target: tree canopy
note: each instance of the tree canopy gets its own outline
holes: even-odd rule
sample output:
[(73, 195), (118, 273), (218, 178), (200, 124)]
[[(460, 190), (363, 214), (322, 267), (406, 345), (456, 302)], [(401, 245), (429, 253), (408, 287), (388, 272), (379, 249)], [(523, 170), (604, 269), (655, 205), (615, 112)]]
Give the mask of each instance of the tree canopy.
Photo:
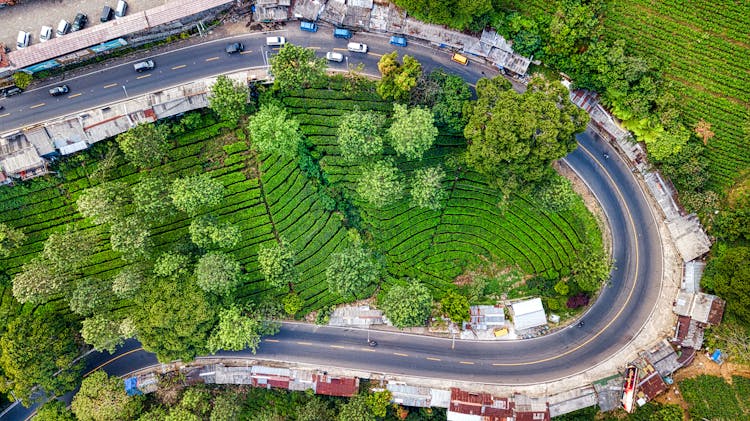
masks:
[(139, 415), (143, 409), (142, 396), (128, 396), (123, 385), (123, 381), (118, 377), (111, 377), (99, 369), (84, 379), (79, 390), (74, 397), (70, 407), (79, 421), (117, 421), (133, 419)]
[(443, 125), (454, 131), (462, 131), (465, 124), (462, 113), (464, 106), (472, 98), (472, 93), (469, 86), (460, 76), (453, 74), (448, 74), (439, 69), (430, 73), (429, 80), (437, 84), (439, 88), (432, 109), (435, 118), (435, 122)]
[(412, 205), (428, 209), (435, 210), (441, 209), (444, 205), (446, 194), (442, 186), (442, 181), (445, 177), (445, 173), (441, 166), (417, 169), (414, 173), (411, 186)]
[(274, 77), (274, 86), (283, 90), (306, 88), (321, 80), (325, 76), (326, 63), (325, 59), (317, 57), (313, 49), (288, 43), (286, 43), (278, 52), (270, 58), (271, 72)]
[(223, 120), (236, 122), (244, 115), (249, 96), (249, 91), (247, 85), (235, 81), (224, 75), (220, 75), (212, 86), (209, 98), (209, 108), (212, 110)]
[(108, 182), (84, 190), (78, 198), (76, 202), (78, 209), (84, 217), (92, 218), (94, 222), (98, 224), (111, 223), (121, 216), (130, 200), (130, 191), (126, 183), (119, 182)]
[(413, 326), (424, 326), (430, 314), (432, 303), (432, 297), (428, 289), (422, 284), (416, 281), (412, 281), (407, 285), (396, 285), (392, 287), (387, 291), (382, 299), (380, 304), (385, 314), (395, 327), (401, 328)]
[(440, 306), (441, 312), (453, 322), (460, 325), (463, 321), (468, 321), (470, 317), (470, 306), (467, 298), (464, 296), (454, 292), (448, 292), (440, 302)]
[(230, 295), (235, 289), (240, 280), (241, 270), (240, 264), (231, 256), (225, 253), (217, 252), (209, 252), (198, 260), (195, 270), (196, 284), (205, 291), (221, 295)]
[(298, 279), (298, 275), (295, 266), (295, 255), (289, 243), (283, 239), (279, 242), (271, 246), (262, 245), (258, 251), (258, 259), (260, 270), (266, 281), (271, 285), (277, 288), (287, 288), (292, 284), (296, 283)]
[(136, 211), (143, 221), (147, 223), (156, 219), (162, 219), (168, 217), (173, 214), (175, 209), (170, 197), (170, 183), (165, 177), (150, 175), (141, 177), (138, 183), (132, 186), (133, 203)]
[(40, 407), (35, 416), (33, 421), (78, 421), (74, 415), (66, 406), (65, 402), (55, 399), (51, 399), (44, 404), (44, 405)]
[(11, 227), (3, 223), (0, 223), (0, 257), (8, 257), (11, 251), (22, 244), (26, 237), (22, 231)]
[(348, 161), (352, 163), (362, 162), (368, 158), (379, 155), (383, 152), (383, 139), (381, 134), (382, 128), (383, 116), (371, 111), (362, 111), (356, 110), (343, 116), (339, 125), (337, 132), (338, 143), (343, 157)]
[(395, 202), (402, 198), (404, 189), (403, 178), (400, 172), (391, 160), (385, 159), (367, 165), (363, 171), (356, 187), (356, 191), (363, 200), (377, 207), (382, 207)]
[(285, 156), (292, 157), (297, 156), (300, 143), (302, 142), (302, 135), (300, 131), (299, 124), (297, 120), (289, 116), (284, 108), (274, 104), (263, 104), (260, 109), (250, 120), (248, 127), (253, 147), (263, 153), (277, 153)]
[(502, 180), (503, 186), (511, 190), (519, 184), (536, 182), (542, 179), (551, 162), (566, 155), (576, 148), (575, 134), (583, 131), (588, 121), (588, 115), (568, 100), (568, 89), (558, 82), (550, 82), (538, 77), (532, 79), (526, 92), (520, 94), (512, 90), (509, 82), (500, 76), (492, 79), (481, 79), (477, 85), (478, 99), (467, 107), (468, 122), (463, 132), (469, 143), (465, 157), (467, 163), (476, 170), (496, 180)]
[(378, 63), (378, 68), (381, 74), (381, 78), (378, 83), (377, 88), (377, 93), (384, 99), (393, 99), (399, 101), (403, 101), (409, 99), (410, 93), (416, 86), (418, 81), (422, 74), (421, 64), (411, 56), (403, 55), (403, 64), (398, 61), (398, 51), (393, 52), (382, 56)]
[(232, 248), (240, 241), (240, 231), (238, 227), (229, 223), (220, 223), (214, 216), (206, 215), (194, 219), (191, 223), (189, 229), (192, 242), (201, 248), (208, 249), (215, 247), (224, 248)]
[(120, 331), (120, 322), (111, 318), (111, 316), (101, 314), (97, 314), (82, 321), (81, 336), (85, 342), (93, 346), (96, 351), (106, 351), (111, 354), (114, 353), (116, 347), (123, 343), (123, 336)]
[(331, 255), (328, 267), (326, 271), (326, 277), (330, 289), (336, 293), (344, 297), (363, 297), (362, 293), (366, 287), (375, 283), (379, 280), (380, 274), (380, 265), (374, 258), (369, 250), (365, 249), (361, 246), (355, 245)]
[(750, 323), (750, 263), (750, 247), (738, 246), (740, 247), (727, 247), (717, 256), (709, 261), (701, 284), (710, 291), (715, 293), (726, 300), (727, 311), (746, 323)]
[(230, 350), (237, 351), (245, 349), (250, 349), (254, 354), (260, 343), (261, 335), (271, 335), (278, 332), (279, 325), (269, 320), (264, 320), (264, 315), (258, 310), (242, 308), (236, 305), (233, 305), (228, 308), (221, 310), (219, 314), (219, 323), (209, 339), (208, 346), (211, 352), (215, 352), (219, 350)]
[(150, 168), (159, 164), (165, 159), (170, 148), (170, 144), (167, 140), (167, 126), (150, 123), (140, 124), (117, 136), (117, 142), (120, 148), (131, 163), (137, 167), (142, 168)]
[(224, 195), (224, 188), (220, 181), (215, 180), (205, 173), (176, 179), (172, 184), (170, 196), (176, 208), (193, 216), (220, 203)]
[(423, 155), (433, 144), (438, 134), (438, 130), (434, 124), (434, 118), (431, 111), (421, 107), (415, 107), (409, 108), (400, 104), (394, 104), (394, 109), (393, 122), (387, 131), (387, 136), (390, 143), (398, 154), (402, 155), (411, 160), (417, 159), (421, 159)]

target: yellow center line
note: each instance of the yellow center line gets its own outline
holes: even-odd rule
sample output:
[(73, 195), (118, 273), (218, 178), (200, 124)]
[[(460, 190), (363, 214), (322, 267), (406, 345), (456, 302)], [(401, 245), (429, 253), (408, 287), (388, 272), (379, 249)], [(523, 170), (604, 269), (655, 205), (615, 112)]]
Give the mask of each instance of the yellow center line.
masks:
[(369, 52), (366, 54), (378, 57), (382, 57), (384, 55), (375, 53)]
[(279, 343), (280, 341), (276, 339), (264, 339), (265, 342)]
[(7, 113), (0, 115), (0, 117), (6, 117), (10, 115), (10, 113)]
[(472, 365), (476, 364), (474, 362), (466, 361), (459, 361), (460, 364), (468, 365)]
[(217, 60), (220, 58), (218, 56), (214, 56), (216, 57), (213, 57), (205, 59), (206, 62)]
[(434, 361), (441, 361), (441, 359), (432, 357), (426, 357), (427, 360)]
[(102, 88), (108, 89), (106, 88), (109, 88), (114, 87), (118, 85), (117, 83), (114, 83), (106, 85)]
[(240, 52), (241, 55), (249, 54), (253, 52), (252, 50), (248, 50)]
[(334, 51), (348, 51), (348, 49), (344, 48), (333, 48)]
[(398, 356), (407, 357), (408, 355), (409, 354), (398, 353), (394, 352), (393, 354)]
[(103, 363), (95, 368), (84, 374), (85, 378), (93, 372), (123, 357), (133, 353), (138, 352), (143, 350), (144, 349), (140, 347), (119, 355)]
[(39, 103), (41, 104), (37, 104), (29, 107), (31, 109), (37, 108), (46, 105), (46, 103)]
[(307, 48), (315, 50), (318, 50), (322, 48), (320, 47), (305, 47)]
[(360, 348), (361, 351), (371, 352), (375, 352), (377, 351), (372, 349), (366, 348)]
[(145, 74), (147, 75), (137, 76), (136, 79), (142, 79), (147, 78), (153, 76), (150, 74)]
[(310, 346), (314, 344), (310, 342), (298, 342), (300, 341), (296, 342), (299, 345), (305, 345)]
[(187, 67), (187, 65), (183, 65), (185, 64), (181, 65), (175, 66), (170, 69), (175, 70)]
[(346, 347), (337, 345), (330, 345), (331, 348), (344, 349), (346, 349)]
[(69, 95), (68, 97), (69, 99), (77, 97), (82, 95), (82, 93), (77, 93), (75, 94)]

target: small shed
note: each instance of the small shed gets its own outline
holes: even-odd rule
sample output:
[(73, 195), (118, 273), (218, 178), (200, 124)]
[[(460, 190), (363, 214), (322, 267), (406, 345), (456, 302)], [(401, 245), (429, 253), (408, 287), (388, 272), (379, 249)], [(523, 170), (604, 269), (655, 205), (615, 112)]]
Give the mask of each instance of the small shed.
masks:
[(534, 299), (517, 302), (511, 305), (514, 316), (513, 322), (517, 331), (528, 329), (544, 325), (547, 323), (545, 312), (540, 298), (534, 298)]

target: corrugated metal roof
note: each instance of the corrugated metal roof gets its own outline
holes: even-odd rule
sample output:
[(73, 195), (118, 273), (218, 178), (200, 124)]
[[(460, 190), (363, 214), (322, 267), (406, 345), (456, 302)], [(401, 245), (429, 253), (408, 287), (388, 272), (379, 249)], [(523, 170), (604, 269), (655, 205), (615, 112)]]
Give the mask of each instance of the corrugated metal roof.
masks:
[(540, 297), (515, 303), (511, 305), (514, 315), (513, 321), (516, 330), (522, 330), (544, 325), (547, 323), (545, 312)]

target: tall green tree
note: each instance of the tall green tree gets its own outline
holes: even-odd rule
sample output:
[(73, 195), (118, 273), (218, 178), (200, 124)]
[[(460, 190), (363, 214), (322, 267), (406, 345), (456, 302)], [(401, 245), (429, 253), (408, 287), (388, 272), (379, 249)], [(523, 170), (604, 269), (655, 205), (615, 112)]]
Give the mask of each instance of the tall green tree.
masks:
[(199, 213), (219, 204), (223, 198), (224, 194), (224, 186), (218, 181), (210, 177), (210, 175), (205, 173), (197, 175), (189, 176), (176, 179), (172, 184), (170, 196), (175, 207), (179, 210), (187, 213), (193, 217)]
[(356, 187), (356, 191), (361, 199), (377, 207), (382, 207), (395, 202), (402, 198), (404, 189), (403, 178), (397, 167), (393, 164), (392, 160), (385, 159), (366, 166), (361, 175)]
[(352, 163), (358, 163), (375, 156), (379, 155), (383, 152), (382, 123), (384, 117), (374, 112), (356, 110), (343, 116), (339, 125), (337, 132), (338, 143), (343, 157), (348, 161)]
[(132, 185), (133, 201), (136, 211), (144, 222), (157, 221), (161, 221), (167, 219), (174, 213), (175, 209), (170, 196), (170, 183), (166, 177), (154, 175), (147, 175), (141, 177), (138, 183)]
[(214, 398), (213, 407), (210, 414), (209, 421), (235, 421), (239, 420), (243, 405), (239, 395), (233, 391), (223, 391)]
[(221, 120), (237, 122), (244, 115), (249, 96), (249, 90), (247, 85), (233, 80), (225, 75), (220, 75), (212, 86), (209, 98), (209, 108), (215, 112)]
[(445, 177), (445, 173), (440, 165), (433, 167), (422, 168), (415, 171), (412, 181), (411, 186), (412, 205), (433, 210), (437, 210), (443, 208), (446, 195), (444, 188), (443, 190), (442, 182)]
[(725, 299), (727, 311), (746, 323), (750, 324), (750, 263), (750, 247), (740, 246), (720, 249), (720, 254), (709, 261), (701, 283), (703, 287)]
[(287, 90), (303, 88), (307, 88), (323, 79), (325, 75), (326, 63), (325, 59), (317, 57), (314, 49), (287, 43), (270, 59), (271, 71), (274, 77), (274, 86), (281, 90)]
[(240, 231), (238, 227), (229, 223), (219, 223), (215, 216), (207, 215), (193, 219), (190, 225), (189, 230), (192, 242), (202, 248), (209, 249), (214, 247), (225, 248), (231, 248), (237, 245), (240, 239)]
[(132, 298), (136, 292), (146, 280), (146, 270), (137, 264), (132, 265), (121, 268), (119, 272), (114, 277), (112, 283), (112, 289), (116, 296), (122, 299)]
[(113, 354), (117, 346), (124, 343), (123, 336), (120, 331), (120, 322), (114, 319), (109, 315), (97, 314), (82, 321), (81, 336), (85, 342), (93, 346), (96, 351), (106, 351)]
[(41, 256), (44, 260), (59, 272), (68, 274), (79, 270), (89, 261), (94, 252), (94, 248), (97, 241), (93, 230), (82, 230), (71, 226), (67, 226), (64, 231), (57, 231), (51, 234), (45, 241)]
[(431, 111), (420, 107), (407, 108), (406, 106), (399, 104), (394, 104), (394, 109), (393, 122), (387, 131), (387, 137), (396, 152), (410, 160), (421, 159), (423, 155), (433, 144), (438, 134), (438, 130), (434, 124), (434, 118)]
[(440, 306), (441, 312), (453, 322), (460, 325), (461, 323), (470, 319), (470, 306), (467, 298), (466, 297), (455, 292), (448, 292), (440, 302)]
[(296, 258), (290, 244), (282, 238), (281, 241), (271, 246), (261, 245), (258, 252), (258, 260), (261, 273), (269, 284), (277, 288), (288, 288), (298, 281), (298, 274), (295, 267)]
[(15, 298), (21, 303), (40, 303), (63, 291), (67, 282), (67, 277), (60, 273), (51, 265), (39, 258), (36, 258), (23, 265), (22, 270), (13, 277), (13, 284), (12, 291)]
[(20, 246), (26, 238), (25, 234), (21, 230), (13, 228), (3, 223), (0, 223), (0, 257), (8, 257), (12, 250)]
[(358, 245), (354, 245), (331, 255), (328, 267), (326, 271), (326, 277), (330, 290), (339, 295), (345, 297), (361, 297), (365, 294), (361, 294), (365, 288), (379, 281), (381, 268), (379, 263), (375, 259), (370, 251)]
[(393, 99), (397, 101), (402, 101), (408, 99), (412, 90), (417, 86), (417, 82), (422, 75), (422, 71), (421, 64), (411, 56), (403, 55), (403, 64), (398, 61), (398, 51), (393, 52), (382, 56), (378, 63), (378, 68), (381, 74), (381, 78), (378, 83), (377, 88), (377, 93), (384, 99)]
[(347, 402), (343, 403), (339, 408), (338, 421), (371, 421), (375, 418), (368, 404), (368, 396), (364, 394), (356, 394), (350, 398)]
[(284, 156), (291, 157), (297, 157), (299, 147), (302, 141), (302, 135), (300, 131), (299, 124), (297, 120), (289, 116), (284, 108), (274, 104), (266, 104), (261, 106), (259, 111), (251, 118), (248, 128), (250, 135), (253, 147), (262, 153), (277, 153)]
[(396, 285), (392, 287), (387, 291), (382, 299), (380, 304), (385, 314), (395, 327), (402, 328), (412, 326), (424, 326), (429, 316), (432, 305), (432, 297), (428, 289), (422, 284), (416, 281), (413, 281), (407, 285)]
[(75, 313), (81, 316), (88, 316), (97, 312), (101, 312), (108, 309), (112, 299), (111, 289), (111, 285), (108, 281), (103, 281), (94, 277), (86, 277), (79, 280), (75, 281), (75, 286), (70, 294), (69, 301), (70, 309)]
[(550, 82), (538, 77), (532, 79), (526, 92), (519, 94), (512, 90), (509, 82), (500, 76), (493, 79), (481, 79), (477, 85), (478, 99), (467, 107), (465, 114), (470, 118), (463, 132), (469, 143), (465, 156), (466, 162), (473, 168), (501, 184), (508, 194), (520, 184), (537, 182), (543, 178), (551, 162), (566, 155), (576, 148), (575, 134), (583, 131), (588, 121), (588, 115), (569, 101), (567, 88), (558, 82)]
[(336, 417), (336, 412), (325, 400), (318, 396), (313, 396), (308, 402), (301, 406), (297, 415), (297, 421), (309, 421), (330, 420), (334, 420)]
[(429, 80), (437, 84), (439, 87), (432, 109), (435, 118), (435, 122), (443, 125), (454, 131), (458, 132), (463, 131), (465, 123), (462, 113), (464, 106), (470, 101), (472, 94), (470, 87), (460, 76), (446, 73), (440, 69), (430, 73)]
[(108, 182), (84, 190), (78, 198), (76, 202), (78, 209), (84, 217), (92, 218), (95, 223), (100, 224), (111, 223), (122, 216), (125, 210), (125, 206), (130, 202), (130, 190), (127, 184), (120, 182)]
[(149, 229), (139, 217), (132, 215), (115, 221), (110, 228), (110, 243), (113, 250), (122, 254), (124, 259), (128, 261), (134, 261), (147, 256), (152, 246), (152, 242), (150, 237), (151, 233)]
[(11, 391), (26, 406), (30, 405), (33, 388), (38, 385), (47, 393), (61, 395), (74, 389), (80, 380), (83, 367), (82, 363), (72, 363), (78, 355), (78, 345), (74, 340), (78, 328), (76, 323), (65, 319), (56, 314), (42, 310), (32, 314), (21, 314), (8, 324), (7, 328), (0, 339), (0, 369), (2, 369), (2, 381), (0, 381), (0, 390), (7, 392)]
[(137, 336), (145, 349), (156, 354), (160, 362), (167, 362), (177, 359), (191, 361), (196, 355), (208, 352), (208, 338), (217, 320), (216, 308), (217, 304), (215, 299), (187, 279), (179, 278), (157, 278), (146, 283), (143, 287), (143, 291), (135, 297), (134, 319), (136, 323)]
[(262, 312), (255, 309), (242, 308), (236, 305), (233, 305), (228, 308), (221, 310), (219, 314), (219, 322), (209, 340), (208, 344), (210, 352), (215, 352), (219, 350), (231, 350), (236, 351), (246, 349), (250, 349), (254, 354), (260, 343), (261, 335), (272, 335), (278, 332), (279, 324), (265, 318)]
[(241, 278), (241, 266), (233, 257), (228, 254), (219, 252), (209, 252), (200, 258), (196, 264), (195, 271), (196, 283), (204, 291), (221, 295), (229, 295), (234, 291)]
[(603, 281), (609, 278), (612, 268), (612, 264), (609, 258), (601, 248), (597, 249), (588, 245), (585, 250), (578, 253), (576, 259), (572, 265), (571, 271), (573, 275), (573, 279), (583, 291), (589, 292), (593, 292), (597, 290), (601, 287)]
[(118, 145), (130, 162), (137, 167), (142, 168), (152, 168), (162, 163), (166, 157), (171, 146), (167, 139), (168, 134), (168, 130), (167, 126), (150, 123), (140, 124), (117, 136), (117, 141)]
[(99, 369), (84, 379), (79, 390), (74, 397), (70, 407), (79, 421), (117, 421), (134, 419), (143, 411), (143, 395), (128, 396), (123, 385), (123, 380), (115, 376), (111, 377)]
[(176, 252), (165, 252), (158, 257), (154, 264), (153, 273), (159, 277), (172, 278), (178, 279), (183, 278), (190, 273), (190, 258), (183, 254)]
[(76, 421), (76, 417), (74, 415), (66, 406), (65, 402), (55, 399), (51, 399), (44, 404), (36, 413), (33, 421)]

